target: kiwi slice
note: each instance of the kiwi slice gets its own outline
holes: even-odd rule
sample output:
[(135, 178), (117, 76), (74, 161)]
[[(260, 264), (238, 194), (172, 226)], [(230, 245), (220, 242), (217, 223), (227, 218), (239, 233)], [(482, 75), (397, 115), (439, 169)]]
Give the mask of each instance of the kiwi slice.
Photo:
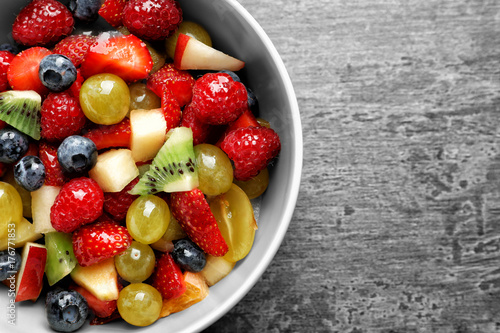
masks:
[(76, 265), (77, 261), (73, 251), (71, 234), (60, 232), (50, 232), (45, 235), (45, 245), (47, 249), (47, 262), (45, 268), (45, 272), (50, 286), (53, 285), (71, 272)]
[(30, 90), (8, 90), (0, 93), (0, 120), (2, 120), (18, 130), (28, 135), (37, 140), (40, 140), (40, 119), (41, 97), (37, 92)]
[(178, 127), (170, 130), (167, 134), (167, 139), (153, 160), (148, 170), (141, 177), (139, 181), (129, 193), (135, 195), (139, 195), (154, 194), (160, 192), (170, 192), (189, 191), (197, 187), (199, 183), (197, 168), (195, 164), (195, 158), (193, 146), (193, 134), (191, 129), (186, 127)]

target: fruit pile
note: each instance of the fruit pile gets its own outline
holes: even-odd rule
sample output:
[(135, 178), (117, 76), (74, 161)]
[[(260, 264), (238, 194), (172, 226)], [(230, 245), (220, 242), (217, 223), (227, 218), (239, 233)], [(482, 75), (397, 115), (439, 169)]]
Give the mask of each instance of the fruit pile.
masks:
[[(182, 7), (175, 0), (71, 0), (67, 6), (55, 0), (34, 0), (19, 12), (12, 27), (13, 43), (0, 45), (0, 280), (9, 285), (16, 280), (15, 302), (35, 300), (45, 294), (45, 309), (49, 326), (58, 331), (75, 331), (90, 317), (92, 324), (101, 324), (120, 318), (135, 326), (148, 326), (158, 319), (183, 310), (205, 298), (211, 286), (227, 275), (251, 250), (257, 226), (251, 201), (266, 190), (269, 180), (268, 168), (281, 149), (279, 137), (267, 121), (257, 118), (258, 108), (257, 98), (236, 73), (244, 68), (245, 62), (213, 48), (210, 34), (197, 23), (183, 20)], [(83, 34), (75, 28), (81, 23), (88, 25), (96, 20), (107, 21), (109, 30)]]

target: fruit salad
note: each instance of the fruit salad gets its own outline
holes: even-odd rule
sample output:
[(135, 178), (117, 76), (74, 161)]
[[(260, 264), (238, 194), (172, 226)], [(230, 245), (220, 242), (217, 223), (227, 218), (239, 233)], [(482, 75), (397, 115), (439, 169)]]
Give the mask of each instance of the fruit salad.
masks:
[[(211, 35), (199, 23), (184, 20), (181, 4), (173, 0), (71, 0), (67, 5), (55, 0), (33, 0), (18, 13), (12, 27), (12, 43), (0, 45), (0, 279), (7, 287), (15, 285), (13, 296), (18, 305), (43, 299), (48, 326), (57, 331), (72, 332), (89, 321), (95, 325), (121, 319), (134, 326), (147, 326), (166, 316), (184, 310), (208, 296), (210, 287), (228, 275), (238, 261), (244, 259), (251, 249), (257, 228), (252, 200), (264, 194), (269, 182), (269, 169), (281, 150), (280, 138), (266, 120), (259, 118), (257, 97), (240, 77), (246, 62), (213, 48)], [(98, 21), (101, 28), (83, 32), (78, 26), (97, 26)]]

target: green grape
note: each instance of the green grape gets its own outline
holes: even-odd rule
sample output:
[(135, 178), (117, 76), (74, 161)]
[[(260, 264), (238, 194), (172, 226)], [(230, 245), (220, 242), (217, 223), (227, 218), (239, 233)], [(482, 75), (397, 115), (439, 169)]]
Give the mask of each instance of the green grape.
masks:
[(28, 191), (21, 186), (17, 183), (14, 177), (13, 169), (9, 169), (5, 174), (3, 178), (3, 181), (7, 182), (15, 188), (21, 197), (22, 202), (23, 206), (23, 216), (27, 218), (32, 218), (32, 210), (31, 203), (32, 201), (31, 196), (31, 192)]
[(253, 199), (258, 197), (264, 193), (268, 186), (269, 182), (269, 173), (267, 167), (266, 169), (261, 170), (258, 175), (249, 180), (245, 181), (240, 181), (234, 180), (234, 183), (242, 189), (247, 195), (249, 199)]
[(170, 222), (166, 231), (160, 239), (154, 243), (151, 244), (151, 247), (158, 251), (167, 252), (171, 252), (173, 249), (173, 241), (187, 237), (187, 235), (182, 228), (176, 219), (171, 215)]
[(196, 158), (196, 163), (198, 170), (199, 184), (199, 188), (205, 195), (214, 196), (221, 194), (229, 190), (233, 181), (233, 170), (230, 159), (227, 156), (220, 148), (210, 144), (199, 144), (194, 147), (194, 150)]
[(170, 211), (166, 202), (162, 199), (154, 195), (145, 195), (137, 198), (130, 206), (126, 217), (126, 223), (128, 231), (135, 240), (144, 244), (150, 244), (159, 240), (163, 235), (167, 229), (170, 221)]
[(252, 247), (257, 226), (255, 219), (252, 205), (245, 192), (233, 183), (230, 190), (214, 198), (209, 204), (212, 212), (217, 221), (217, 223), (222, 235), (228, 246), (229, 250), (223, 257), (226, 261), (235, 262), (242, 259), (248, 254)]
[(136, 82), (129, 86), (130, 94), (130, 105), (129, 109), (132, 110), (139, 109), (143, 109), (147, 110), (159, 108), (161, 107), (161, 99), (155, 93), (148, 89), (145, 83), (140, 82)]
[(114, 257), (115, 261), (115, 265), (119, 275), (125, 280), (132, 283), (137, 283), (146, 280), (153, 272), (155, 265), (155, 255), (153, 249), (148, 245), (135, 241), (133, 241), (130, 247), (125, 251)]
[(267, 128), (271, 128), (271, 126), (269, 122), (269, 121), (266, 120), (261, 118), (256, 118), (256, 119), (260, 126), (267, 127)]
[(172, 60), (174, 57), (176, 45), (179, 34), (182, 33), (198, 40), (209, 46), (212, 46), (212, 41), (210, 36), (208, 32), (200, 25), (194, 22), (190, 21), (182, 21), (177, 30), (173, 35), (166, 39), (165, 45), (167, 54)]
[(130, 92), (128, 86), (123, 79), (113, 74), (104, 73), (92, 76), (85, 81), (82, 85), (79, 96), (81, 108), (88, 119), (97, 124), (110, 125), (120, 122), (127, 114), (129, 110), (130, 100)]
[(121, 290), (117, 302), (117, 306), (120, 316), (127, 322), (132, 325), (139, 326), (148, 326), (155, 322), (159, 317), (162, 307), (162, 297), (159, 291), (150, 285), (143, 283), (132, 283)]
[(19, 223), (23, 218), (23, 205), (21, 197), (15, 188), (11, 185), (5, 182), (0, 181), (0, 239), (8, 239), (8, 230), (12, 228), (8, 227), (10, 223)]

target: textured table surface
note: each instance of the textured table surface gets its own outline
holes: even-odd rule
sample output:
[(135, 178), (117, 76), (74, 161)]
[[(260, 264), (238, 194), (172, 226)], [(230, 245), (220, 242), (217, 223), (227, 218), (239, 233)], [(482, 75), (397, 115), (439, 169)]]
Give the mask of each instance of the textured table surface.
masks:
[(500, 332), (500, 115), (500, 2), (496, 0), (353, 0), (349, 1), (331, 0), (239, 0), (266, 31), (281, 55), (294, 85), (301, 112), (304, 140), (304, 163), (301, 188), (297, 205), (289, 230), (277, 255), (258, 283), (236, 307), (205, 332), (316, 332), (383, 333), (434, 332), (445, 333)]

